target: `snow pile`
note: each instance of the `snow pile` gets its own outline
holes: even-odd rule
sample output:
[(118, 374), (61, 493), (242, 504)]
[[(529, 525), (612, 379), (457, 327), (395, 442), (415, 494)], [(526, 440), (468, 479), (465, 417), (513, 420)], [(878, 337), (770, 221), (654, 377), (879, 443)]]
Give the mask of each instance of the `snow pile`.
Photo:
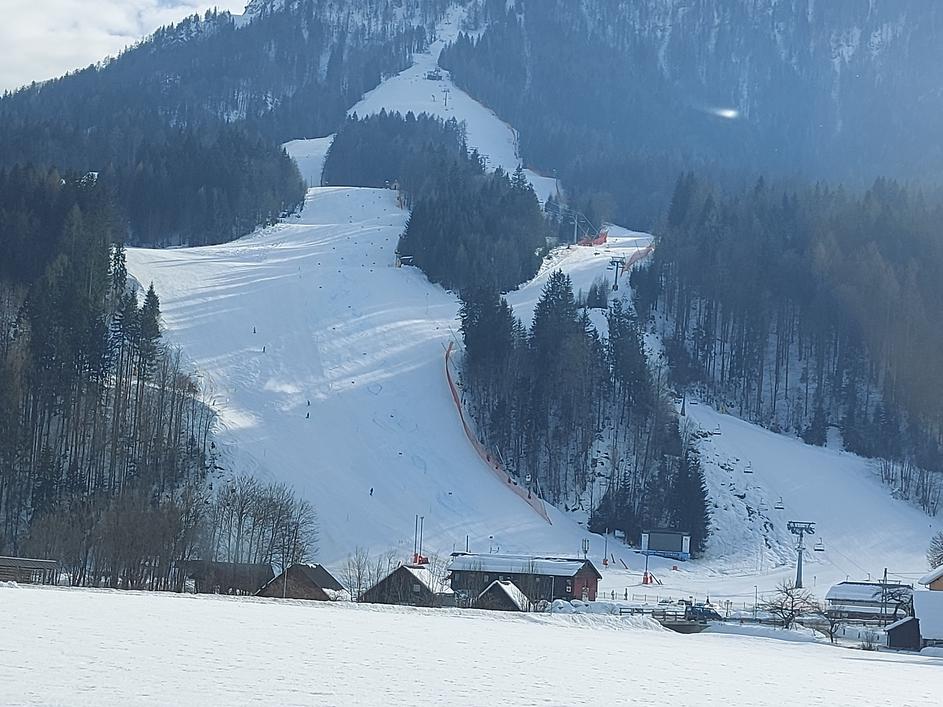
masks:
[(806, 642), (827, 641), (827, 637), (819, 632), (809, 628), (799, 627), (785, 629), (766, 625), (711, 622), (704, 631), (708, 633), (747, 636), (766, 638), (792, 642)]
[(13, 581), (0, 581), (0, 588), (4, 588), (13, 589), (19, 588), (18, 582)]

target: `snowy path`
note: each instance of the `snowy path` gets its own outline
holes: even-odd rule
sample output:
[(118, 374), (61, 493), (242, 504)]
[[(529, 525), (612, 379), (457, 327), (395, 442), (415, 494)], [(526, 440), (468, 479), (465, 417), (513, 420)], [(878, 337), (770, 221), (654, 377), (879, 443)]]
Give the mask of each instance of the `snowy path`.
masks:
[(545, 616), (379, 606), (21, 587), (0, 589), (0, 603), (5, 615), (0, 641), (0, 701), (6, 704), (133, 705), (518, 705), (745, 705), (778, 707), (789, 704), (922, 706), (936, 704), (943, 686), (943, 661), (925, 657), (863, 652), (820, 645), (723, 634), (689, 636), (641, 628), (639, 621), (597, 616)]

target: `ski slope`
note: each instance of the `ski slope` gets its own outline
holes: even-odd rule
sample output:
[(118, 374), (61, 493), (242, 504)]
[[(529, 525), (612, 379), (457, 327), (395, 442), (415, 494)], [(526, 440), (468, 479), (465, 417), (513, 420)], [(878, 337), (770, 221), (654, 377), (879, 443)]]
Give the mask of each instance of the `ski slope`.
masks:
[(334, 135), (319, 138), (294, 140), (281, 145), (296, 162), (302, 177), (309, 187), (321, 185), (322, 173), (328, 150), (333, 142)]
[(465, 548), (466, 534), (473, 549), (578, 553), (585, 530), (551, 508), (551, 526), (495, 477), (466, 441), (444, 377), (444, 348), (457, 329), (458, 299), (431, 283), (415, 268), (393, 268), (395, 247), (408, 215), (396, 207), (393, 191), (356, 188), (311, 188), (300, 216), (229, 244), (176, 250), (127, 249), (128, 270), (144, 286), (153, 281), (159, 294), (168, 339), (181, 347), (214, 398), (220, 421), (217, 441), (227, 475), (244, 472), (291, 483), (317, 506), (321, 526), (320, 561), (335, 565), (360, 545), (376, 551), (395, 549), (404, 560), (412, 553), (415, 514), (424, 515), (425, 549), (430, 553)]
[(914, 707), (938, 704), (943, 682), (943, 662), (932, 657), (856, 651), (812, 643), (796, 643), (749, 636), (705, 633), (687, 636), (654, 628), (645, 619), (587, 615), (550, 615), (258, 599), (212, 596), (25, 587), (0, 589), (0, 605), (6, 609), (0, 643), (0, 702), (22, 705), (421, 705), (751, 705), (762, 707), (789, 705), (891, 705)]
[[(493, 170), (499, 167), (511, 174), (521, 162), (518, 152), (516, 131), (492, 111), (476, 101), (452, 82), (447, 71), (442, 70), (442, 79), (437, 81), (425, 79), (426, 73), (436, 68), (441, 50), (457, 38), (466, 12), (465, 8), (452, 6), (437, 27), (437, 40), (430, 45), (428, 52), (414, 54), (414, 64), (402, 72), (387, 79), (363, 97), (348, 113), (366, 117), (381, 111), (419, 114), (424, 112), (447, 120), (452, 118), (465, 123), (467, 144), (485, 157), (487, 167)], [(320, 172), (314, 180), (307, 152), (325, 153), (332, 137), (309, 140), (297, 140), (285, 145), (299, 163), (303, 175), (311, 186), (320, 185)], [(557, 195), (557, 183), (554, 178), (542, 176), (530, 170), (524, 170), (542, 204), (552, 194)]]

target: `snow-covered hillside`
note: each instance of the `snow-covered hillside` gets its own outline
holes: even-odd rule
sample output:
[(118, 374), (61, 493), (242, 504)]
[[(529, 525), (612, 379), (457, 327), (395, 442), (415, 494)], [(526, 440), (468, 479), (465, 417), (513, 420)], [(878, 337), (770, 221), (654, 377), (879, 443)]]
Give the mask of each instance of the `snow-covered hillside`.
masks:
[(316, 504), (321, 520), (321, 560), (330, 563), (340, 561), (359, 544), (377, 550), (396, 549), (404, 559), (412, 552), (414, 515), (425, 515), (425, 548), (432, 553), (464, 548), (466, 534), (475, 550), (496, 545), (504, 550), (578, 552), (584, 531), (572, 521), (553, 511), (551, 526), (491, 473), (466, 440), (444, 378), (445, 345), (455, 336), (458, 299), (428, 282), (417, 269), (393, 267), (395, 246), (408, 214), (397, 208), (393, 191), (351, 188), (310, 189), (303, 214), (287, 222), (230, 244), (182, 250), (128, 249), (128, 269), (141, 283), (154, 283), (161, 297), (163, 318), (170, 341), (180, 345), (211, 391), (221, 418), (218, 439), (227, 473), (249, 472), (289, 482)]
[(939, 658), (854, 651), (823, 645), (708, 633), (690, 636), (646, 628), (643, 619), (612, 616), (513, 614), (495, 612), (143, 593), (22, 587), (0, 589), (0, 604), (6, 613), (0, 641), (0, 701), (11, 704), (132, 705), (444, 705), (600, 705), (638, 703), (648, 705), (931, 705), (937, 703), (943, 679)]

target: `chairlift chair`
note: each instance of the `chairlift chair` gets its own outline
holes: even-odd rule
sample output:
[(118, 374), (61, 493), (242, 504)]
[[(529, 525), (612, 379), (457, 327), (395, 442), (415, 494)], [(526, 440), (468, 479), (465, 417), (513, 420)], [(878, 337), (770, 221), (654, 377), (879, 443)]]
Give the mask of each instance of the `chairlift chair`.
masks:
[(754, 473), (752, 467), (752, 462), (748, 462), (745, 468), (744, 469), (744, 473), (749, 474), (750, 474)]
[(815, 544), (813, 549), (817, 552), (824, 552), (825, 550), (825, 545), (823, 541), (824, 540), (819, 539)]
[(774, 508), (779, 511), (781, 511), (785, 509), (784, 502), (782, 496), (780, 496), (778, 501), (775, 503)]

